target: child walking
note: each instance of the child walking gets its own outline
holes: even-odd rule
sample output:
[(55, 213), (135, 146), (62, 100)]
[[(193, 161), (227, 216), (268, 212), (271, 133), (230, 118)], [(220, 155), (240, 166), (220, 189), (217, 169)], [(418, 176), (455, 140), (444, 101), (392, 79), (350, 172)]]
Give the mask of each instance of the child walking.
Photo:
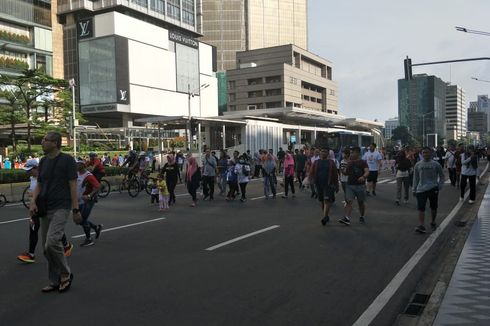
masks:
[(158, 177), (157, 185), (159, 193), (159, 203), (160, 211), (164, 211), (168, 210), (169, 206), (169, 191), (166, 182), (162, 175)]
[(157, 185), (154, 180), (153, 183), (151, 186), (151, 204), (153, 205), (155, 203), (159, 203), (159, 192), (158, 185)]

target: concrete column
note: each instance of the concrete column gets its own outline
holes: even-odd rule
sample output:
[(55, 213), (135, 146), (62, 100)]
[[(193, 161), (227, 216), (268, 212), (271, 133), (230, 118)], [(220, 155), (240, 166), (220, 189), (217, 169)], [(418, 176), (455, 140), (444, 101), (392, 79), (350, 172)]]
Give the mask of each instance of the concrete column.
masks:
[(201, 122), (199, 122), (198, 125), (198, 142), (199, 162), (201, 162), (202, 158), (202, 144), (201, 127)]
[(226, 127), (223, 123), (222, 130), (222, 136), (223, 134), (222, 141), (223, 149), (226, 149)]

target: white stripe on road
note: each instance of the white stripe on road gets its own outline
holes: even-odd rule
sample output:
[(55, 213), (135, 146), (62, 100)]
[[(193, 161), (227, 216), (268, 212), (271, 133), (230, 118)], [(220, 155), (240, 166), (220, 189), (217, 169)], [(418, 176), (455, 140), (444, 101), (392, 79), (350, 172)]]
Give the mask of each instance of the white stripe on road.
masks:
[[(139, 225), (153, 222), (160, 221), (166, 219), (166, 218), (162, 217), (164, 218), (159, 218), (141, 222), (135, 223), (130, 224), (116, 227), (105, 229), (104, 228), (101, 232), (103, 233), (121, 229)], [(81, 234), (81, 235), (72, 236), (72, 238), (80, 238), (85, 236), (85, 234)], [(93, 234), (95, 234), (95, 232), (90, 233)]]
[(22, 203), (13, 203), (11, 204), (7, 204), (3, 207), (9, 207), (20, 206), (24, 204)]
[(210, 251), (220, 248), (227, 245), (241, 240), (255, 235), (275, 229), (280, 227), (280, 225), (273, 225), (273, 226), (263, 229), (244, 235), (233, 239), (205, 249), (205, 250)]
[[(429, 235), (426, 241), (422, 245), (399, 271), (386, 287), (376, 298), (361, 316), (357, 320), (352, 326), (363, 326), (370, 325), (381, 311), (388, 303), (412, 271), (424, 256), (430, 249), (437, 239), (451, 222), (464, 203), (464, 201), (459, 201), (450, 213), (433, 233)], [(488, 163), (482, 175), (488, 170), (490, 162)], [(470, 195), (468, 190), (465, 194), (464, 199), (465, 199)]]
[(393, 180), (394, 179), (386, 179), (382, 180), (376, 183), (379, 184), (388, 183), (389, 182)]
[[(260, 197), (256, 197), (249, 199), (253, 201), (256, 200), (265, 198), (265, 196), (258, 196)], [(275, 196), (280, 195), (281, 195), (285, 193), (286, 192), (280, 192), (275, 194), (277, 195)]]
[(387, 183), (391, 184), (394, 184), (398, 181), (394, 180)]
[(22, 219), (18, 219), (6, 221), (0, 222), (0, 226), (2, 224), (6, 224), (22, 221), (29, 220), (29, 218), (20, 218)]

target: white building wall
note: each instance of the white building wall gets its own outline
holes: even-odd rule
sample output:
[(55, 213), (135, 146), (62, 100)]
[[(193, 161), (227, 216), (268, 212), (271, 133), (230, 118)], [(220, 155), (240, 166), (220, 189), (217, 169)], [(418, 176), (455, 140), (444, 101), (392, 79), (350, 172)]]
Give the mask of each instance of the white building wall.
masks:
[(53, 50), (52, 46), (53, 42), (52, 41), (52, 34), (51, 30), (41, 28), (37, 27), (34, 27), (34, 47), (37, 49), (52, 52)]

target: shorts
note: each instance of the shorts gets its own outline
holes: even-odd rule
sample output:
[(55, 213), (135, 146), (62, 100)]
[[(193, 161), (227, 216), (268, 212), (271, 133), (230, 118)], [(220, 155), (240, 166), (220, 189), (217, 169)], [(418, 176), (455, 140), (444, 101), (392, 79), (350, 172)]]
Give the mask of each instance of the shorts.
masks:
[(335, 188), (331, 186), (322, 186), (316, 185), (318, 197), (318, 200), (321, 202), (327, 201), (333, 203), (335, 200)]
[(437, 187), (430, 190), (424, 192), (418, 193), (416, 193), (417, 203), (417, 209), (421, 212), (425, 212), (426, 204), (427, 200), (429, 200), (431, 210), (436, 210), (438, 207), (438, 196), (439, 190)]
[(358, 202), (364, 202), (366, 199), (366, 186), (364, 185), (351, 185), (347, 184), (346, 187), (346, 191), (345, 195), (346, 201), (350, 202), (357, 198)]
[(367, 178), (367, 182), (375, 182), (376, 184), (378, 177), (378, 171), (369, 171), (369, 174)]

